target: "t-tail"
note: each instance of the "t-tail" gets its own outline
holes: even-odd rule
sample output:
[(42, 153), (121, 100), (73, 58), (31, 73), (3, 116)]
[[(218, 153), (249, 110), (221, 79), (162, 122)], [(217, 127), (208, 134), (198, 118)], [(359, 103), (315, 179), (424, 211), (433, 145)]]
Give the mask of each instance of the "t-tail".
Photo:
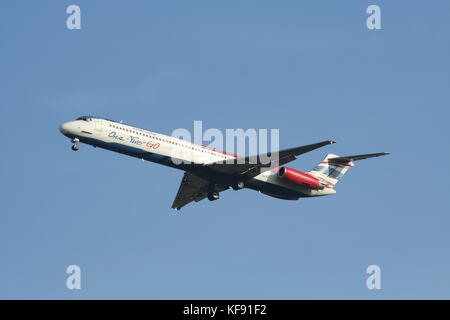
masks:
[(307, 172), (317, 178), (329, 188), (333, 188), (336, 183), (340, 180), (350, 167), (354, 166), (354, 161), (375, 157), (377, 157), (389, 154), (390, 153), (384, 152), (382, 153), (378, 153), (359, 155), (347, 156), (341, 157), (337, 155), (333, 154), (327, 154), (323, 161), (318, 164), (312, 171)]

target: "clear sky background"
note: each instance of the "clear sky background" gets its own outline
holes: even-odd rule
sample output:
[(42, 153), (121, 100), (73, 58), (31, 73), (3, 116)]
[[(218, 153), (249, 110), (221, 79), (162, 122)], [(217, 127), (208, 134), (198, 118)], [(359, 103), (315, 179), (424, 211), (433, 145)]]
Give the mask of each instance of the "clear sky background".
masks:
[[(0, 298), (160, 298), (335, 299), (450, 298), (449, 168), (450, 48), (449, 1), (71, 1), (5, 1), (0, 2), (0, 103), (1, 117)], [(357, 162), (336, 187), (336, 196), (285, 202), (248, 190), (223, 192), (218, 202), (203, 201), (186, 206), (178, 214), (170, 208), (184, 172), (84, 145), (75, 154), (69, 141), (57, 131), (60, 124), (86, 114), (94, 114), (169, 135), (176, 128), (193, 129), (193, 120), (202, 120), (205, 128), (279, 128), (281, 149), (332, 139), (339, 142), (303, 156), (289, 166), (308, 171), (329, 152), (343, 155), (389, 151), (390, 156)], [(82, 290), (66, 290), (66, 268), (73, 263), (82, 267)], [(382, 30), (369, 31), (366, 27), (366, 7), (378, 3), (382, 14)], [(82, 30), (66, 29), (66, 8), (72, 3), (81, 6)], [(380, 265), (382, 290), (366, 289), (366, 267), (373, 264)]]

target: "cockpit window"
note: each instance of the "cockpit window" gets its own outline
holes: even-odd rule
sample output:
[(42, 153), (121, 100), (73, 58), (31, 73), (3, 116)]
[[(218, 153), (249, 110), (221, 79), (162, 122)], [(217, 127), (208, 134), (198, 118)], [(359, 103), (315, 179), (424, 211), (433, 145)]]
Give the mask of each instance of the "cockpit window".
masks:
[(92, 117), (88, 116), (83, 116), (76, 119), (76, 120), (91, 121), (92, 119)]

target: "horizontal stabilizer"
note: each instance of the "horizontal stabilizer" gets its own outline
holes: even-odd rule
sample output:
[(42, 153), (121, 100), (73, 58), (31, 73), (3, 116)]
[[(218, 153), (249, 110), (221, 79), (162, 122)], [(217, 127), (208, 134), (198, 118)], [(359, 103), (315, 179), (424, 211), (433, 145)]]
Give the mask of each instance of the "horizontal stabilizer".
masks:
[(328, 161), (331, 165), (332, 163), (339, 164), (346, 164), (351, 161), (353, 161), (365, 159), (369, 158), (382, 156), (390, 154), (387, 152), (383, 152), (381, 153), (365, 154), (361, 155), (345, 156), (342, 157), (328, 158)]

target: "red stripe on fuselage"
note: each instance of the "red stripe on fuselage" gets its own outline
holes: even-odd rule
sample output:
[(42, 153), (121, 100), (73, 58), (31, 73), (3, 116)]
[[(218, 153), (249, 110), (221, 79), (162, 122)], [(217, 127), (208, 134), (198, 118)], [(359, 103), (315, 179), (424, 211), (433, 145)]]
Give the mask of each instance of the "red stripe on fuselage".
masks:
[[(228, 153), (224, 151), (219, 150), (205, 146), (201, 145), (197, 145), (199, 146), (205, 149), (215, 152), (230, 156), (237, 158), (238, 158), (238, 156), (233, 154)], [(194, 144), (196, 145), (198, 144)]]

